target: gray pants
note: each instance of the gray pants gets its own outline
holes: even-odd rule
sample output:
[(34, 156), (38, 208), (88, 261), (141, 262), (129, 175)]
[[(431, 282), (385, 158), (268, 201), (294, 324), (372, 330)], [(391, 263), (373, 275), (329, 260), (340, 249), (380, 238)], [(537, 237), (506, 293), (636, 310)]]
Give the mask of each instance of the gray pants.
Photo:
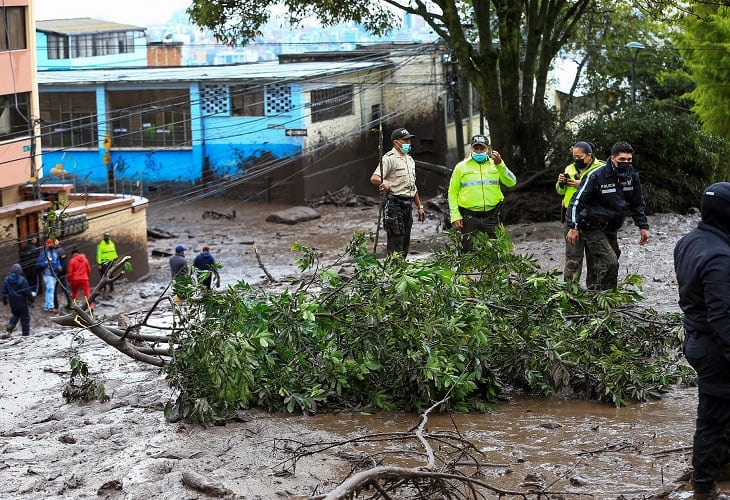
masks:
[[(586, 243), (581, 233), (578, 240), (574, 245), (565, 242), (565, 249), (564, 281), (576, 280), (579, 283), (582, 272), (584, 254), (586, 257), (587, 265), (586, 288), (593, 289), (596, 283), (596, 277), (594, 272), (594, 267), (590, 261), (590, 255), (586, 250)], [(567, 223), (564, 228), (564, 241), (569, 229)]]

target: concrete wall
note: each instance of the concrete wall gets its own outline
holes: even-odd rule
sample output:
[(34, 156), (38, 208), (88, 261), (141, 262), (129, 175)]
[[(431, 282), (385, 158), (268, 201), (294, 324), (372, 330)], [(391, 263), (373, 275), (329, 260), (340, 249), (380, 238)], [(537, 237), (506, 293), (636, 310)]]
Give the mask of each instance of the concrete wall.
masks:
[[(94, 194), (86, 196), (77, 194), (64, 195), (64, 210), (55, 212), (60, 216), (74, 216), (86, 213), (88, 227), (85, 231), (65, 237), (57, 237), (66, 251), (75, 246), (88, 257), (92, 266), (92, 284), (97, 283), (99, 275), (95, 270), (96, 258), (96, 245), (102, 238), (103, 232), (110, 232), (120, 257), (130, 254), (133, 269), (126, 274), (127, 280), (134, 281), (144, 278), (149, 274), (146, 210), (148, 202), (145, 198), (130, 196), (124, 197), (102, 194)], [(18, 252), (21, 246), (18, 239), (17, 216), (22, 214), (24, 210), (33, 211), (50, 208), (50, 203), (41, 201), (27, 201), (4, 210), (0, 206), (0, 280), (8, 274), (11, 266), (18, 261)], [(39, 232), (42, 240), (47, 236), (47, 228), (42, 228)]]
[[(393, 68), (361, 76), (355, 88), (355, 116), (307, 124), (309, 132), (306, 142), (306, 151), (314, 151), (310, 156), (301, 160), (306, 197), (315, 197), (346, 185), (352, 187), (357, 193), (377, 197), (377, 191), (368, 180), (379, 163), (379, 124), (382, 124), (384, 153), (392, 149), (391, 132), (396, 128), (405, 127), (416, 136), (412, 141), (414, 159), (447, 166), (449, 153), (444, 112), (445, 91), (442, 83), (445, 77), (439, 54), (425, 54), (409, 53), (401, 56), (391, 57)], [(441, 175), (417, 169), (417, 183), (420, 194), (433, 197), (449, 181)], [(374, 106), (380, 109), (380, 122), (373, 115)], [(354, 131), (347, 135), (346, 130)]]
[[(146, 217), (147, 199), (139, 197), (116, 197), (96, 194), (88, 196), (73, 194), (69, 196), (70, 206), (63, 212), (70, 216), (85, 213), (89, 222), (89, 228), (82, 233), (61, 239), (61, 243), (68, 252), (74, 246), (87, 255), (92, 266), (96, 267), (96, 246), (103, 237), (103, 232), (109, 232), (120, 257), (128, 255), (132, 257), (132, 270), (127, 272), (126, 276), (129, 281), (136, 281), (147, 276), (149, 271), (147, 244), (147, 224)], [(92, 272), (92, 283), (98, 282), (98, 272)]]

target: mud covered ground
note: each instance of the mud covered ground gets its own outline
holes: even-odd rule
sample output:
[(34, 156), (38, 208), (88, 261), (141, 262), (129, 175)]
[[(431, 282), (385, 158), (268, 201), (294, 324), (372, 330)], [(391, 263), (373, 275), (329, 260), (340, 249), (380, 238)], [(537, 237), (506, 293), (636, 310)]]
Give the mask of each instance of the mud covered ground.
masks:
[[(161, 409), (171, 393), (156, 370), (128, 359), (91, 335), (54, 325), (38, 303), (32, 309), (32, 337), (0, 340), (0, 498), (70, 498), (208, 498), (206, 494), (186, 484), (186, 473), (197, 473), (220, 487), (231, 498), (284, 498), (330, 491), (350, 469), (349, 459), (357, 450), (346, 448), (301, 459), (294, 471), (288, 467), (287, 439), (309, 443), (336, 440), (374, 432), (408, 430), (417, 420), (417, 415), (392, 413), (297, 416), (269, 414), (254, 410), (242, 412), (239, 419), (224, 426), (208, 428), (166, 422)], [(538, 486), (562, 494), (562, 498), (647, 498), (661, 490), (671, 491), (668, 498), (690, 498), (684, 483), (672, 483), (687, 470), (696, 403), (696, 390), (679, 387), (662, 399), (619, 409), (602, 404), (554, 399), (519, 398), (496, 405), (492, 414), (454, 416), (460, 431), (487, 455), (486, 481), (506, 489), (525, 491)], [(334, 258), (349, 240), (353, 231), (370, 231), (376, 228), (377, 207), (318, 207), (321, 218), (292, 226), (265, 222), (267, 214), (282, 207), (215, 199), (180, 202), (151, 202), (147, 225), (171, 232), (175, 238), (149, 240), (151, 276), (143, 282), (118, 284), (113, 298), (99, 300), (95, 314), (116, 323), (148, 308), (169, 283), (167, 256), (178, 243), (187, 246), (189, 260), (207, 243), (222, 266), (222, 287), (242, 279), (256, 284), (266, 279), (253, 251), (254, 242), (266, 269), (277, 278), (295, 274), (290, 247), (294, 241), (321, 249), (325, 260)], [(662, 310), (676, 310), (676, 283), (672, 267), (672, 249), (677, 239), (697, 224), (696, 216), (657, 215), (650, 218), (652, 238), (647, 246), (638, 246), (638, 230), (630, 225), (621, 235), (621, 273), (632, 272), (644, 276), (646, 305)], [(545, 269), (562, 268), (562, 227), (558, 222), (509, 226), (518, 251), (534, 255)], [(100, 375), (111, 398), (107, 403), (67, 404), (61, 394), (69, 375), (69, 353), (78, 347), (93, 372)], [(413, 255), (424, 254), (443, 237), (437, 215), (413, 226)], [(433, 416), (429, 430), (453, 428), (448, 416)], [(9, 311), (5, 308), (0, 319), (5, 323)]]

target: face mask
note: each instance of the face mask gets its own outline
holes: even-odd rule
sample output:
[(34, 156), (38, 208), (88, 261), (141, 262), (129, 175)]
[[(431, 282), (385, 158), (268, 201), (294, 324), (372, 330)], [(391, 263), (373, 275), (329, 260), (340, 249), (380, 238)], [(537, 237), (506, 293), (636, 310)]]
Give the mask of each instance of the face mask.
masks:
[(487, 153), (485, 152), (480, 153), (472, 152), (471, 155), (474, 160), (479, 163), (482, 163), (486, 161), (487, 157)]
[(408, 154), (410, 152), (411, 148), (411, 144), (406, 143), (402, 143), (404, 144), (401, 144), (401, 150), (404, 154)]
[(585, 159), (574, 159), (574, 164), (576, 168), (576, 169), (581, 170), (585, 167)]
[(626, 182), (630, 177), (630, 170), (632, 166), (632, 162), (616, 162), (616, 168), (615, 168), (617, 175), (618, 179), (622, 182)]

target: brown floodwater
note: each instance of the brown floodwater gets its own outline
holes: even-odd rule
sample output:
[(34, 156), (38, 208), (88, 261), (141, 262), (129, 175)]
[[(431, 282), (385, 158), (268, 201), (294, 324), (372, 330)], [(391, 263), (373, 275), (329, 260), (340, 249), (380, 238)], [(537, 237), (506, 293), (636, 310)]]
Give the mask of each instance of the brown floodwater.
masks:
[[(661, 489), (675, 489), (668, 498), (690, 498), (691, 494), (686, 488), (686, 483), (674, 483), (689, 469), (690, 449), (694, 427), (696, 388), (677, 388), (659, 400), (634, 404), (619, 408), (607, 404), (584, 401), (522, 397), (495, 404), (490, 414), (434, 414), (429, 416), (427, 430), (431, 432), (456, 430), (482, 452), (482, 481), (501, 489), (526, 492), (533, 489), (562, 494), (566, 498), (648, 498)], [(407, 431), (418, 423), (418, 415), (401, 413), (348, 413), (336, 415), (317, 415), (307, 418), (307, 427), (352, 437), (373, 434)], [(358, 450), (373, 454), (381, 465), (424, 465), (416, 460), (409, 463), (380, 453), (385, 448), (395, 452), (400, 445), (396, 440), (390, 444), (358, 446)], [(412, 451), (417, 448), (412, 440), (407, 448)]]
[[(378, 433), (405, 432), (418, 423), (418, 415), (398, 412), (346, 413), (305, 416), (277, 415), (252, 410), (245, 421), (209, 428), (165, 422), (160, 408), (170, 394), (155, 370), (139, 365), (92, 338), (80, 347), (93, 372), (103, 374), (110, 403), (66, 404), (60, 394), (68, 373), (69, 330), (59, 331), (34, 311), (32, 338), (0, 342), (0, 498), (200, 498), (180, 484), (180, 472), (191, 469), (225, 484), (240, 498), (280, 498), (295, 494), (329, 491), (350, 472), (351, 456), (366, 453), (384, 465), (422, 465), (416, 458), (404, 462), (403, 443), (395, 440), (334, 450), (301, 460), (293, 476), (278, 473), (291, 453), (273, 444), (283, 438), (314, 444)], [(696, 404), (695, 388), (675, 388), (661, 399), (620, 408), (605, 404), (573, 400), (520, 397), (495, 404), (488, 414), (431, 414), (428, 423), (428, 432), (457, 430), (483, 454), (480, 459), (481, 480), (502, 490), (551, 492), (550, 498), (644, 499), (663, 489), (670, 492), (666, 498), (691, 498), (686, 483), (673, 483), (688, 470)], [(355, 209), (321, 207), (322, 218), (293, 226), (265, 223), (268, 210), (287, 207), (257, 207), (231, 202), (208, 200), (164, 211), (150, 208), (150, 224), (176, 233), (174, 240), (150, 240), (150, 250), (169, 251), (180, 243), (190, 247), (189, 260), (206, 243), (224, 266), (221, 272), (224, 287), (241, 279), (256, 282), (264, 279), (251, 245), (255, 242), (262, 260), (275, 277), (296, 273), (290, 248), (294, 241), (321, 249), (329, 258), (345, 245), (354, 230), (374, 231), (378, 207)], [(654, 305), (676, 310), (676, 283), (672, 281), (671, 246), (687, 226), (674, 222), (653, 228), (651, 245), (639, 247), (633, 226), (622, 240), (622, 269), (648, 275), (645, 292)], [(115, 301), (99, 301), (96, 311), (103, 317), (136, 310), (152, 303), (169, 278), (167, 257), (150, 257), (151, 280), (138, 283), (121, 283)], [(515, 225), (513, 235), (518, 249), (534, 254), (547, 269), (560, 268), (564, 245), (559, 224)], [(439, 233), (439, 220), (431, 219), (414, 224), (413, 242), (416, 252), (426, 252), (431, 238)], [(208, 209), (229, 214), (234, 208), (239, 216), (235, 223), (200, 218)], [(104, 487), (109, 481), (118, 481), (120, 490)], [(420, 451), (416, 443), (410, 440), (406, 451)]]

